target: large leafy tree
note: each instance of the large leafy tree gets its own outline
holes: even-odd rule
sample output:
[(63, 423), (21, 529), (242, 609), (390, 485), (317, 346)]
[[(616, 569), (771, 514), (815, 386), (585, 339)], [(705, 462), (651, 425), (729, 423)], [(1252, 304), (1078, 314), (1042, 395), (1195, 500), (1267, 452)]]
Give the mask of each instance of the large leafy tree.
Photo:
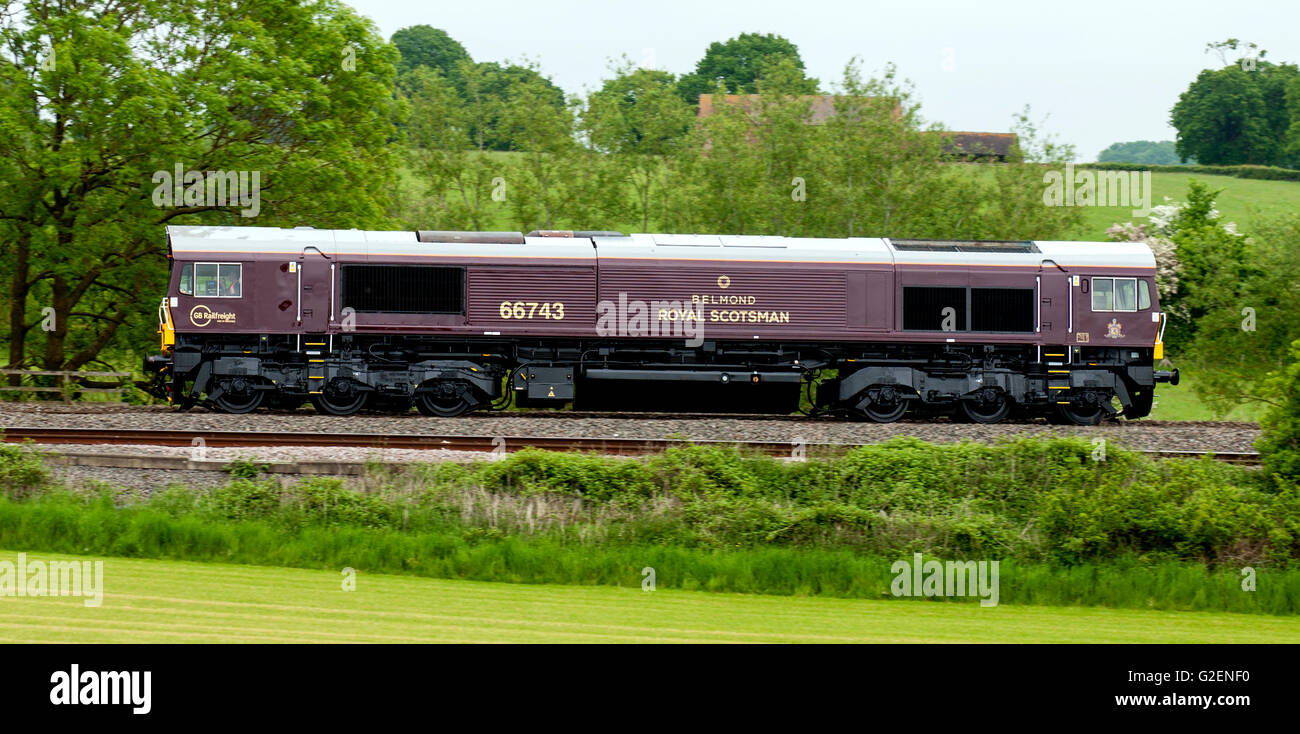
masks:
[(634, 67), (625, 59), (615, 70), (615, 76), (590, 95), (582, 115), (582, 126), (593, 146), (607, 156), (632, 189), (632, 196), (626, 199), (631, 205), (625, 216), (637, 223), (642, 231), (649, 231), (651, 219), (662, 205), (664, 188), (668, 185), (663, 158), (673, 153), (688, 131), (693, 117), (690, 107), (681, 100), (674, 89), (675, 77), (668, 72)]
[(538, 105), (538, 114), (547, 119), (568, 115), (568, 102), (563, 91), (532, 64), (501, 64), (494, 61), (460, 65), (464, 101), (476, 111), (476, 118), (469, 131), (472, 138), (484, 149), (506, 151), (527, 149), (528, 142), (514, 137), (520, 128), (516, 125), (513, 133), (507, 128), (511, 123), (501, 117), (516, 101), (511, 95), (519, 91), (525, 92), (532, 103)]
[(464, 47), (443, 30), (422, 24), (400, 29), (392, 35), (391, 41), (401, 55), (396, 67), (399, 74), (405, 74), (419, 67), (440, 70), (445, 77), (456, 79), (460, 63), (471, 61), (471, 57)]
[[(153, 306), (166, 281), (164, 225), (169, 223), (310, 224), (324, 228), (379, 225), (392, 165), (387, 144), (392, 135), (394, 51), (376, 34), (372, 24), (335, 0), (65, 0), (10, 3), (0, 22), (0, 224), (9, 365), (72, 370), (94, 362), (114, 344), (131, 351), (153, 339)], [(248, 184), (259, 174), (258, 206), (204, 195), (156, 203), (155, 191), (179, 165), (187, 172), (245, 172)], [(202, 195), (208, 183), (187, 190)]]
[(1290, 344), (1288, 364), (1272, 373), (1266, 382), (1266, 390), (1273, 398), (1261, 421), (1264, 431), (1257, 443), (1265, 471), (1276, 480), (1282, 489), (1300, 487), (1300, 339)]
[(1245, 64), (1236, 62), (1216, 70), (1204, 70), (1181, 96), (1171, 111), (1171, 123), (1177, 130), (1176, 151), (1183, 161), (1193, 159), (1205, 165), (1286, 165), (1292, 160), (1287, 151), (1287, 132), (1291, 123), (1287, 106), (1287, 87), (1300, 73), (1293, 64), (1275, 64), (1263, 60), (1261, 51), (1260, 57)]
[(670, 158), (670, 200), (663, 217), (668, 230), (820, 237), (903, 237), (997, 239), (1059, 239), (1080, 223), (1078, 208), (1043, 206), (1043, 164), (1062, 165), (1073, 156), (1069, 147), (1035, 142), (1033, 129), (1022, 130), (1021, 140), (1035, 162), (1026, 164), (1019, 149), (1011, 162), (984, 175), (943, 161), (943, 131), (925, 125), (909, 86), (898, 81), (891, 67), (879, 78), (863, 78), (855, 61), (847, 65), (831, 114), (819, 122), (810, 101), (804, 94), (798, 67), (788, 62), (773, 65), (759, 82), (757, 99), (715, 106), (714, 112), (698, 121), (687, 140)]
[[(406, 132), (409, 145), (413, 169), (429, 193), (416, 221), (410, 222), (412, 228), (486, 230), (501, 204), (492, 198), (494, 189), (506, 194), (502, 186), (506, 166), (485, 150), (483, 119), (490, 114), (484, 107), (495, 107), (495, 101), (473, 93), (468, 103), (458, 95), (456, 89), (437, 69), (417, 68), (409, 76), (411, 114)], [(471, 74), (471, 89), (476, 78)]]
[(758, 81), (772, 64), (787, 60), (798, 70), (798, 79), (794, 91), (801, 94), (816, 94), (819, 81), (804, 74), (804, 65), (796, 45), (787, 39), (774, 34), (744, 33), (725, 42), (715, 42), (710, 45), (692, 73), (684, 75), (678, 82), (678, 91), (686, 102), (693, 106), (698, 105), (698, 95), (717, 91), (718, 86), (727, 93), (756, 93)]
[(1191, 293), (1192, 307), (1200, 313), (1187, 355), (1197, 368), (1197, 393), (1220, 413), (1242, 404), (1277, 405), (1281, 396), (1266, 377), (1282, 369), (1290, 358), (1290, 345), (1300, 339), (1300, 290), (1294, 286), (1300, 278), (1300, 251), (1294, 246), (1300, 235), (1300, 215), (1285, 213), (1257, 221), (1248, 240), (1223, 232), (1216, 234), (1203, 225), (1179, 235), (1181, 251), (1196, 248), (1193, 261), (1200, 276)]

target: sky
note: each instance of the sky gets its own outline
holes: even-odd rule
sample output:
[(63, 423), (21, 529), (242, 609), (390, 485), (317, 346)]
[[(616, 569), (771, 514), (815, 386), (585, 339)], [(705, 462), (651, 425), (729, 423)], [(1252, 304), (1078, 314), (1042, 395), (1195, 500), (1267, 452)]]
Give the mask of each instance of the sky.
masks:
[(636, 63), (680, 74), (692, 71), (709, 44), (747, 32), (774, 33), (792, 40), (800, 50), (807, 72), (828, 87), (841, 77), (845, 64), (856, 55), (868, 74), (891, 62), (914, 84), (924, 117), (954, 131), (1008, 131), (1014, 114), (1030, 104), (1032, 120), (1059, 142), (1075, 145), (1077, 160), (1090, 161), (1113, 141), (1174, 140), (1169, 110), (1201, 69), (1221, 67), (1218, 55), (1204, 52), (1207, 43), (1233, 38), (1258, 44), (1272, 61), (1300, 62), (1300, 0), (1239, 0), (1235, 2), (1132, 0), (1128, 2), (1015, 0), (996, 1), (874, 0), (622, 0), (481, 0), (477, 1), (344, 0), (375, 23), (386, 38), (402, 27), (425, 23), (444, 30), (466, 47), (475, 61), (535, 60), (550, 79), (570, 94), (585, 94), (609, 77), (610, 60), (626, 56)]

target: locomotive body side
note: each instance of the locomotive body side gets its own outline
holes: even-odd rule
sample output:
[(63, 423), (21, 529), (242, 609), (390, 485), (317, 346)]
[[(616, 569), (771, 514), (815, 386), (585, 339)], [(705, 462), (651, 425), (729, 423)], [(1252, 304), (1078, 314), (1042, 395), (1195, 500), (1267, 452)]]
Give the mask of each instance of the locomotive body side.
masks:
[(526, 404), (657, 409), (794, 410), (804, 389), (817, 382), (816, 403), (822, 408), (893, 421), (909, 410), (949, 412), (963, 419), (994, 423), (1015, 410), (1044, 413), (1076, 423), (1093, 423), (1119, 409), (1128, 418), (1149, 413), (1155, 380), (1177, 378), (1152, 369), (1162, 321), (1154, 290), (1154, 259), (1141, 244), (1052, 242), (983, 243), (898, 240), (548, 232), (538, 233), (376, 232), (224, 227), (168, 227), (172, 277), (162, 310), (165, 354), (148, 359), (159, 393), (185, 406), (203, 400), (229, 413), (311, 401), (325, 413), (346, 414), (364, 407), (418, 408), (430, 415), (451, 415), (515, 399)]

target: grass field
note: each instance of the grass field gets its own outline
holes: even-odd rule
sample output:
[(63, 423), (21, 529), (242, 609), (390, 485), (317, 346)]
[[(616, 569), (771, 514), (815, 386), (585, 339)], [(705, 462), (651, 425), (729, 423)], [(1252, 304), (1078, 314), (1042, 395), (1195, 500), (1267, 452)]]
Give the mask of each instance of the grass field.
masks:
[[(1215, 200), (1223, 220), (1235, 222), (1240, 231), (1249, 233), (1254, 222), (1260, 218), (1288, 211), (1300, 211), (1300, 182), (1255, 180), (1213, 175), (1152, 172), (1152, 205), (1162, 205), (1166, 196), (1178, 201), (1185, 200), (1189, 180), (1194, 178), (1215, 190), (1222, 190)], [(1084, 219), (1082, 230), (1077, 236), (1081, 238), (1105, 240), (1105, 229), (1114, 224), (1130, 221), (1141, 222), (1132, 216), (1131, 207), (1090, 207), (1083, 210)]]
[(1175, 361), (1181, 372), (1179, 385), (1174, 387), (1165, 382), (1155, 387), (1155, 400), (1150, 419), (1198, 421), (1216, 420), (1258, 421), (1265, 408), (1258, 404), (1240, 406), (1219, 417), (1195, 394), (1196, 373)]
[[(341, 574), (335, 572), (109, 558), (104, 560), (105, 591), (102, 607), (86, 608), (80, 598), (0, 598), (0, 642), (641, 642), (1170, 642), (1300, 642), (1300, 618), (1253, 615), (1020, 606), (979, 607), (975, 604), (778, 597), (630, 588), (523, 585), (358, 574), (355, 592), (341, 591)], [(83, 560), (71, 556), (30, 553), (28, 560)], [(15, 561), (17, 552), (0, 550), (0, 560)]]

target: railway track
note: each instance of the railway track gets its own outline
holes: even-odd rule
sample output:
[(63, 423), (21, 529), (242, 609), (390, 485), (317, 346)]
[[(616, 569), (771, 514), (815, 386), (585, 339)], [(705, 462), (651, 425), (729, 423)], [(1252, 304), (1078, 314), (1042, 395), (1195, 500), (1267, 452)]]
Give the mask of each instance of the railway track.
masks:
[[(862, 444), (844, 443), (815, 443), (799, 444), (792, 442), (580, 437), (491, 436), (348, 433), (295, 433), (242, 431), (50, 428), (9, 428), (2, 434), (6, 442), (31, 441), (44, 444), (84, 444), (217, 447), (222, 448), (292, 446), (430, 450), (434, 449), (491, 452), (512, 451), (524, 448), (630, 456), (646, 455), (685, 445), (730, 445), (774, 456), (791, 456), (798, 447), (808, 455), (832, 455), (844, 452)], [(1222, 452), (1179, 450), (1140, 450), (1143, 454), (1156, 458), (1195, 458), (1208, 455), (1219, 461), (1247, 465), (1258, 465), (1259, 457), (1255, 452)]]
[[(558, 422), (592, 419), (638, 421), (668, 420), (701, 421), (735, 420), (796, 423), (851, 424), (855, 422), (840, 416), (826, 414), (816, 415), (799, 414), (704, 412), (697, 413), (659, 412), (598, 411), (559, 409), (515, 409), (502, 411), (480, 411), (456, 419), (469, 421), (493, 418), (525, 419)], [(11, 404), (13, 409), (33, 415), (77, 415), (96, 416), (120, 414), (163, 417), (194, 416), (219, 416), (238, 419), (253, 417), (331, 418), (308, 408), (285, 410), (263, 408), (247, 415), (231, 416), (199, 406), (185, 413), (167, 406), (135, 406), (123, 404), (90, 403), (84, 404), (40, 406), (41, 410), (32, 410), (29, 404)], [(1173, 428), (1234, 428), (1259, 429), (1259, 423), (1246, 421), (1221, 421), (1209, 420), (1181, 421), (1154, 419), (1126, 420), (1115, 418), (1103, 422), (1102, 426), (1138, 430)], [(398, 419), (421, 423), (431, 419), (412, 411), (404, 413), (364, 410), (349, 418), (362, 424), (369, 419)], [(926, 416), (907, 416), (895, 423), (901, 425), (949, 425), (950, 421), (942, 417)], [(1011, 417), (996, 425), (1048, 425), (1042, 418), (1019, 418)]]

